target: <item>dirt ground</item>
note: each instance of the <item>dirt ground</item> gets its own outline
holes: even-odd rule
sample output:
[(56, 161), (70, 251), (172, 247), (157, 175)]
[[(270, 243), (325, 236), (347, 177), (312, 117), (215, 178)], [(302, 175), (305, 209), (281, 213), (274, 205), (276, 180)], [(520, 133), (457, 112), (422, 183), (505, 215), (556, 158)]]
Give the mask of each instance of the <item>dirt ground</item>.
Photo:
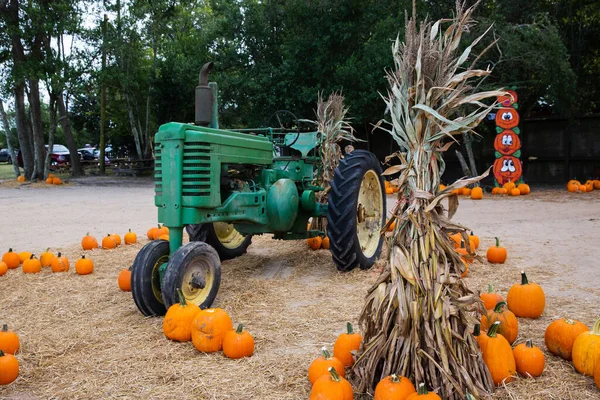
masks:
[[(234, 362), (218, 354), (199, 354), (190, 343), (170, 343), (161, 332), (162, 318), (144, 318), (138, 311), (129, 293), (119, 291), (116, 278), (119, 271), (129, 266), (144, 243), (146, 230), (156, 222), (152, 182), (146, 179), (113, 180), (98, 178), (71, 183), (63, 187), (21, 186), (0, 183), (0, 208), (2, 212), (0, 248), (39, 253), (48, 248), (65, 252), (73, 262), (70, 272), (56, 275), (47, 270), (37, 275), (23, 275), (19, 268), (0, 278), (0, 319), (20, 335), (22, 347), (18, 356), (21, 368), (19, 380), (6, 387), (0, 387), (0, 398), (39, 399), (103, 398), (162, 399), (306, 399), (310, 390), (305, 371), (322, 346), (330, 348), (348, 320), (356, 324), (367, 288), (377, 279), (378, 269), (338, 274), (327, 251), (310, 252), (303, 241), (285, 242), (271, 240), (267, 235), (255, 237), (247, 255), (224, 263), (221, 289), (214, 305), (228, 310), (235, 324), (241, 322), (256, 338), (255, 356)], [(529, 338), (546, 352), (542, 337), (546, 326), (554, 319), (567, 316), (581, 320), (590, 327), (598, 316), (597, 307), (600, 297), (594, 252), (600, 232), (600, 192), (570, 194), (563, 190), (534, 189), (530, 196), (517, 198), (462, 199), (455, 220), (473, 229), (482, 239), (482, 250), (492, 245), (497, 235), (510, 254), (507, 263), (499, 267), (476, 261), (467, 279), (472, 290), (481, 290), (491, 281), (504, 297), (509, 287), (520, 280), (519, 270), (527, 270), (530, 280), (542, 284), (547, 294), (547, 309), (539, 320), (520, 320), (519, 342)], [(534, 380), (520, 379), (496, 391), (495, 399), (583, 399), (600, 398), (592, 379), (576, 374), (572, 365), (546, 353), (547, 367), (542, 377)], [(108, 231), (124, 234), (129, 227), (138, 233), (140, 244), (109, 250), (88, 251), (96, 266), (91, 276), (77, 276), (73, 270), (74, 260), (82, 254), (78, 243), (87, 231), (99, 238)]]

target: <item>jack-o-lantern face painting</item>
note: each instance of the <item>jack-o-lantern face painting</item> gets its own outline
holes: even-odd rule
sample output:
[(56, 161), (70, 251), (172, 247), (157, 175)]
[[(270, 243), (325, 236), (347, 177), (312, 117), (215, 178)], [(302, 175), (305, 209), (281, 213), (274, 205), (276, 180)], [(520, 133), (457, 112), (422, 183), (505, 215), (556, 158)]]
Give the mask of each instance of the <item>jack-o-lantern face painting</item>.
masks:
[(510, 129), (516, 127), (519, 123), (519, 116), (516, 110), (512, 108), (502, 108), (497, 112), (495, 120), (497, 125), (504, 129)]
[(510, 156), (503, 156), (495, 160), (493, 169), (495, 177), (499, 185), (503, 185), (510, 181), (515, 182), (521, 177), (522, 173), (522, 168), (520, 160), (518, 158)]
[(510, 155), (516, 152), (521, 147), (521, 143), (518, 135), (514, 131), (510, 130), (505, 130), (496, 136), (494, 144), (495, 149), (503, 155)]
[(517, 103), (518, 99), (518, 97), (515, 91), (511, 90), (509, 90), (508, 92), (507, 90), (507, 95), (497, 97), (497, 101), (503, 105), (504, 107), (508, 107), (515, 103)]

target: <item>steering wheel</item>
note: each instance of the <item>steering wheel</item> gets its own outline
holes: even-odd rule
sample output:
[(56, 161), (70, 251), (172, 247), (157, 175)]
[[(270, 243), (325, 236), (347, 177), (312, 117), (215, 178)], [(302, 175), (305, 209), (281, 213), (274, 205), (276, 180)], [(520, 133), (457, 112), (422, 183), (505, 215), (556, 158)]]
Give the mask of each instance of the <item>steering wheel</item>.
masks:
[(266, 126), (269, 127), (280, 129), (283, 131), (295, 132), (296, 135), (292, 142), (288, 144), (282, 142), (281, 146), (289, 147), (295, 144), (299, 138), (300, 134), (300, 122), (298, 118), (291, 112), (287, 110), (278, 110), (270, 116), (267, 120)]

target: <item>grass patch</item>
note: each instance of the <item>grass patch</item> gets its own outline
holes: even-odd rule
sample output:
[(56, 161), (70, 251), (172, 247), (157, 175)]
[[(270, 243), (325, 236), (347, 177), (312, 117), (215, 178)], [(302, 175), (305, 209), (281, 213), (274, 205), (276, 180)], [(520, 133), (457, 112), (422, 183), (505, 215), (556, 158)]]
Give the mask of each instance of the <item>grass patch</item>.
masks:
[[(16, 179), (15, 174), (14, 176), (13, 164), (3, 163), (1, 164), (0, 165), (0, 180), (12, 179)], [(20, 169), (21, 171), (22, 173), (22, 169)]]

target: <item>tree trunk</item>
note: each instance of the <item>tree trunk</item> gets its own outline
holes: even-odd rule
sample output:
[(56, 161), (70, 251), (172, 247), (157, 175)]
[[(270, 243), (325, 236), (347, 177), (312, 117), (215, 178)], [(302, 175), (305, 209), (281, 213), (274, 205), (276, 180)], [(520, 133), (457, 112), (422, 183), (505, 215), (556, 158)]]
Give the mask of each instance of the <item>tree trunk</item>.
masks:
[(22, 162), (23, 163), (24, 175), (26, 179), (31, 179), (34, 169), (34, 160), (28, 123), (25, 116), (24, 84), (17, 84), (14, 89), (15, 97), (15, 115), (17, 131), (17, 135), (19, 140), (19, 145)]
[(18, 165), (16, 154), (12, 145), (10, 137), (10, 127), (6, 113), (3, 104), (2, 100), (0, 100), (0, 117), (4, 131), (5, 131), (7, 146), (12, 162), (14, 171), (15, 173), (15, 177), (18, 177), (20, 175), (20, 171)]
[(65, 135), (68, 149), (69, 149), (71, 162), (71, 172), (73, 177), (78, 177), (83, 175), (76, 144), (74, 140), (70, 125), (68, 114), (65, 104), (63, 93), (59, 93), (57, 97), (57, 101), (58, 111), (60, 116), (59, 121)]
[(125, 89), (125, 96), (128, 114), (129, 119), (136, 147), (137, 154), (139, 159), (143, 159), (142, 146), (141, 148), (140, 136), (136, 127), (134, 115), (129, 95)]
[(145, 135), (144, 158), (147, 159), (151, 158), (152, 154), (152, 148), (150, 126), (150, 105), (152, 86), (153, 83), (156, 78), (157, 50), (157, 40), (155, 36), (153, 39), (153, 52), (152, 71), (152, 75), (149, 80), (147, 97), (146, 106), (146, 118)]
[[(48, 138), (48, 148), (52, 150), (54, 143), (55, 134), (57, 127), (57, 114), (56, 105), (57, 99), (56, 95), (49, 90), (50, 98), (49, 106), (50, 118), (50, 124)], [(45, 178), (49, 175), (50, 171), (51, 157), (51, 153), (49, 150), (46, 155), (44, 166), (44, 176)]]
[(472, 147), (472, 138), (471, 133), (465, 133), (464, 136), (464, 142), (469, 163), (472, 176), (478, 176), (475, 160)]
[(29, 81), (30, 90), (28, 94), (33, 135), (34, 163), (33, 173), (30, 179), (44, 179), (44, 161), (46, 157), (43, 131), (41, 106), (40, 102), (39, 81), (36, 77)]
[(455, 150), (455, 152), (460, 163), (464, 174), (467, 177), (471, 177), (472, 175), (466, 162), (463, 155), (462, 154), (459, 150)]

